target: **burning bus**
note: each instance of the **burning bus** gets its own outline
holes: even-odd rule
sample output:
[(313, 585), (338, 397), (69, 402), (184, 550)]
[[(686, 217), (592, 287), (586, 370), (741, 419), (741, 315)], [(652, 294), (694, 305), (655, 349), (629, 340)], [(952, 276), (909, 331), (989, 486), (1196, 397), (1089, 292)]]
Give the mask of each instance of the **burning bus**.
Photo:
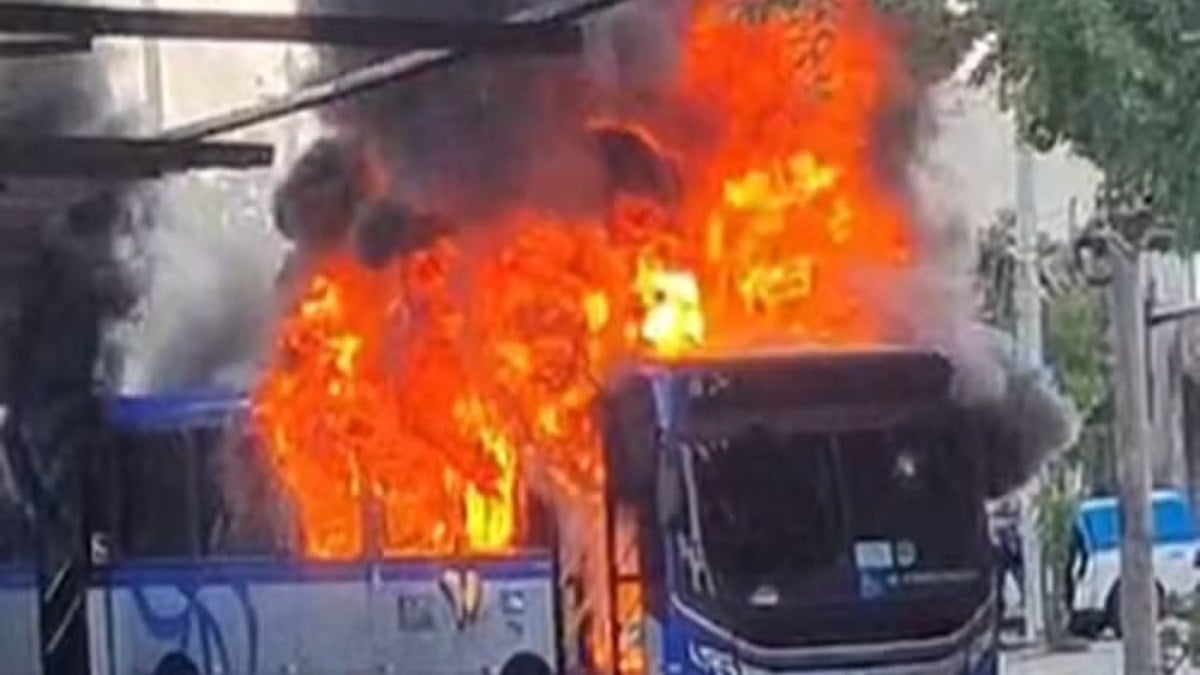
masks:
[[(501, 556), (441, 558), (365, 556), (351, 561), (310, 561), (289, 542), (286, 497), (271, 488), (270, 469), (252, 459), (259, 455), (246, 397), (221, 391), (117, 399), (108, 406), (112, 435), (93, 491), (92, 568), (88, 597), (91, 671), (98, 674), (327, 673), (375, 672), (410, 673), (494, 672), (509, 675), (544, 675), (557, 660), (556, 570), (550, 548), (542, 544)], [(232, 491), (255, 499), (254, 523), (231, 522), (228, 498)], [(364, 498), (364, 514), (372, 507)]]
[[(468, 60), (403, 100), (409, 114), (388, 110), (386, 97), (338, 110), (339, 132), (310, 149), (278, 192), (277, 225), (295, 246), (286, 281), (289, 296), (251, 392), (199, 424), (187, 413), (145, 413), (152, 429), (235, 430), (256, 467), (195, 474), (222, 479), (196, 494), (227, 494), (226, 501), (196, 498), (186, 510), (227, 525), (169, 524), (164, 507), (194, 493), (160, 478), (200, 460), (153, 453), (128, 462), (145, 436), (138, 414), (113, 419), (124, 435), (112, 461), (135, 473), (162, 463), (133, 490), (115, 489), (114, 525), (92, 593), (94, 660), (112, 668), (315, 671), (684, 673), (859, 672), (982, 675), (996, 672), (993, 601), (983, 501), (1013, 487), (1052, 443), (1023, 435), (1042, 400), (1013, 388), (1013, 406), (969, 404), (949, 357), (922, 347), (967, 320), (952, 299), (931, 301), (922, 280), (931, 267), (907, 188), (883, 131), (910, 94), (887, 24), (865, 0), (805, 3), (796, 10), (745, 21), (716, 0), (689, 3), (676, 73), (665, 91), (592, 89), (578, 70)], [(187, 563), (150, 561), (178, 555), (131, 548), (129, 517), (198, 546)], [(260, 546), (207, 549), (210, 531), (240, 532)], [(539, 114), (500, 114), (512, 102)], [(1000, 466), (997, 449), (1021, 457)], [(157, 408), (154, 398), (126, 406)]]
[[(527, 526), (527, 537), (492, 555), (388, 555), (374, 543), (378, 526), (367, 527), (366, 553), (351, 561), (307, 560), (267, 527), (255, 542), (228, 536), (234, 528), (221, 524), (220, 454), (256, 452), (246, 398), (226, 395), (165, 396), (117, 401), (110, 414), (115, 431), (109, 489), (112, 526), (99, 536), (89, 605), (96, 672), (497, 672), (514, 675), (571, 671), (632, 673), (891, 672), (900, 665), (921, 673), (982, 674), (995, 672), (994, 596), (984, 512), (985, 478), (967, 412), (950, 399), (951, 368), (944, 358), (925, 352), (874, 350), (759, 355), (642, 366), (616, 381), (599, 404), (608, 484), (602, 493), (603, 538), (588, 549), (604, 557), (598, 574), (560, 566), (573, 555), (565, 538)], [(366, 493), (361, 511), (370, 523), (379, 495)], [(281, 507), (260, 499), (257, 510)]]
[(752, 673), (757, 672), (908, 672), (980, 675), (997, 672), (994, 598), (984, 506), (986, 491), (980, 441), (965, 409), (950, 396), (951, 367), (941, 356), (923, 351), (873, 351), (754, 355), (646, 368), (624, 380), (609, 399), (608, 449), (617, 504), (636, 515), (616, 524), (634, 524), (638, 561), (613, 577), (618, 596), (623, 584), (636, 587), (639, 643), (615, 642), (616, 648), (646, 652), (625, 657), (646, 665), (636, 672)]

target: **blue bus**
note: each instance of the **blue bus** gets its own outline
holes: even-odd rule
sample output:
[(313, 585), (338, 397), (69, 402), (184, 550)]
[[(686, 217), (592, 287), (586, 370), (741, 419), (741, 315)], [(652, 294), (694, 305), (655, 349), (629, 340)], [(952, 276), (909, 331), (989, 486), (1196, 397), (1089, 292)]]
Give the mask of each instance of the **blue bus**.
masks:
[[(254, 675), (258, 673), (379, 673), (548, 675), (557, 661), (557, 575), (554, 557), (548, 548), (524, 550), (498, 558), (390, 559), (368, 553), (360, 560), (337, 562), (306, 561), (289, 529), (294, 527), (286, 501), (247, 423), (247, 398), (230, 392), (197, 392), (111, 400), (107, 413), (113, 436), (92, 486), (92, 559), (87, 601), (91, 671), (96, 675)], [(230, 494), (251, 504), (229, 504)]]
[(644, 648), (648, 673), (731, 675), (759, 673), (920, 673), (928, 675), (992, 675), (998, 671), (995, 594), (985, 510), (986, 477), (975, 427), (950, 397), (951, 365), (938, 354), (879, 350), (859, 353), (770, 354), (641, 368), (623, 379), (607, 400), (606, 440), (616, 508), (629, 508), (638, 524), (640, 561), (613, 573), (614, 583), (640, 583), (644, 599), (640, 625), (615, 628), (614, 649)]
[[(995, 596), (984, 499), (987, 481), (974, 425), (950, 395), (951, 366), (936, 353), (877, 351), (754, 355), (641, 366), (614, 380), (598, 407), (607, 460), (605, 579), (560, 567), (552, 536), (509, 557), (487, 560), (383, 560), (320, 564), (298, 558), (285, 503), (245, 423), (245, 398), (219, 393), (118, 400), (110, 410), (116, 437), (104, 504), (94, 506), (104, 526), (93, 533), (96, 558), (90, 596), (92, 662), (97, 673), (480, 673), (515, 675), (580, 672), (632, 675), (750, 675), (773, 673), (993, 675), (998, 671)], [(257, 500), (250, 522), (230, 523), (212, 486), (215, 476), (245, 481), (236, 492)], [(579, 633), (608, 636), (608, 646), (577, 639)], [(590, 586), (576, 603), (571, 580)]]

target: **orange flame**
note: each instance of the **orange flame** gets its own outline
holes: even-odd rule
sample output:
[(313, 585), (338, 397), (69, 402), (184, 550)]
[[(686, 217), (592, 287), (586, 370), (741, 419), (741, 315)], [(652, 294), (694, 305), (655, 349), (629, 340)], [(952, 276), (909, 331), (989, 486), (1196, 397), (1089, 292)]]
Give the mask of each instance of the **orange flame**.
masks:
[[(841, 345), (885, 340), (888, 328), (872, 309), (875, 300), (858, 282), (863, 274), (900, 273), (910, 265), (914, 245), (904, 202), (880, 176), (872, 151), (881, 117), (896, 100), (901, 78), (884, 31), (865, 0), (845, 0), (834, 13), (817, 7), (751, 25), (731, 19), (716, 1), (695, 10), (678, 87), (678, 102), (696, 121), (686, 134), (639, 119), (621, 120), (678, 161), (686, 192), (673, 211), (640, 198), (622, 197), (606, 222), (570, 222), (527, 211), (506, 216), (504, 244), (467, 260), (459, 240), (443, 239), (435, 247), (397, 260), (383, 271), (368, 271), (341, 254), (319, 260), (295, 309), (281, 324), (273, 363), (254, 395), (256, 418), (282, 479), (296, 498), (308, 553), (322, 559), (360, 556), (372, 536), (388, 555), (494, 553), (519, 545), (526, 529), (520, 509), (527, 472), (535, 466), (557, 495), (594, 505), (603, 483), (603, 456), (592, 408), (606, 375), (619, 361), (735, 350), (766, 343)], [(378, 507), (379, 523), (363, 516)]]

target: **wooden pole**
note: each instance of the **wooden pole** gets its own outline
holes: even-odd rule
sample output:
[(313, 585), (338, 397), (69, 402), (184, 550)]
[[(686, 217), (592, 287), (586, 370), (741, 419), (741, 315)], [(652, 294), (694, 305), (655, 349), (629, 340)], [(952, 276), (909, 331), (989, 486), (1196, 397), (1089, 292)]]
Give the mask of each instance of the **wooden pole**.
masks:
[(1123, 632), (1124, 675), (1157, 675), (1159, 657), (1157, 643), (1157, 596), (1152, 555), (1152, 536), (1150, 436), (1146, 366), (1146, 316), (1142, 256), (1139, 246), (1131, 246), (1113, 234), (1109, 257), (1112, 273), (1110, 294), (1115, 363), (1115, 390), (1119, 495), (1122, 523), (1120, 586), (1108, 605)]
[[(1021, 361), (1034, 368), (1040, 368), (1042, 363), (1042, 311), (1039, 266), (1038, 231), (1034, 190), (1033, 152), (1018, 134), (1016, 162), (1017, 270), (1014, 292), (1016, 342)], [(1033, 478), (1020, 494), (1021, 538), (1024, 576), (1022, 594), (1024, 599), (1023, 614), (1024, 636), (1027, 642), (1039, 643), (1045, 635), (1041, 534), (1038, 525), (1036, 498), (1041, 488), (1041, 475)]]

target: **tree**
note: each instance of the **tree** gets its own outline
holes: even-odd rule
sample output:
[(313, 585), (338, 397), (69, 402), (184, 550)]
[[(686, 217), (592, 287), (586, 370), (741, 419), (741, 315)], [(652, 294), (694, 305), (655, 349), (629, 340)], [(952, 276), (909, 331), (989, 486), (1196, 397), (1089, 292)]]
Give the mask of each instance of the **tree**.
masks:
[(1096, 289), (1077, 282), (1068, 287), (1046, 304), (1046, 349), (1049, 360), (1062, 381), (1062, 386), (1078, 407), (1082, 420), (1080, 435), (1076, 443), (1048, 462), (1038, 500), (1039, 528), (1042, 540), (1045, 575), (1047, 626), (1060, 632), (1049, 635), (1052, 641), (1060, 641), (1069, 622), (1066, 591), (1074, 517), (1078, 503), (1098, 475), (1111, 473), (1114, 459), (1111, 425), (1111, 378), (1105, 354), (1105, 332), (1104, 299)]
[[(1068, 396), (1073, 400), (1084, 422), (1079, 441), (1049, 462), (1038, 497), (1039, 533), (1043, 547), (1043, 558), (1045, 622), (1051, 644), (1063, 644), (1067, 635), (1068, 619), (1062, 576), (1068, 565), (1073, 516), (1078, 502), (1094, 476), (1111, 471), (1112, 454), (1108, 367), (1105, 352), (1105, 320), (1103, 298), (1080, 277), (1069, 249), (1043, 235), (1039, 244), (1039, 274), (1046, 293), (1045, 330), (1047, 359)], [(999, 328), (1010, 332), (1016, 323), (1012, 297), (1017, 264), (1016, 222), (1012, 212), (999, 212), (995, 221), (979, 235), (977, 273), (983, 318)]]
[(996, 48), (975, 73), (977, 82), (996, 75), (1002, 84), (1002, 102), (1016, 110), (1025, 136), (1039, 151), (1063, 144), (1101, 169), (1110, 182), (1119, 185), (1137, 184), (1149, 192), (1158, 214), (1174, 222), (1185, 240), (1195, 243), (1197, 231), (1192, 221), (1200, 210), (1200, 169), (1193, 160), (1200, 148), (1200, 116), (1195, 115), (1195, 102), (1200, 95), (1200, 50), (1187, 44), (1182, 28), (1200, 19), (1196, 3), (1185, 0), (1107, 0), (980, 0), (973, 8), (981, 23), (996, 36)]

